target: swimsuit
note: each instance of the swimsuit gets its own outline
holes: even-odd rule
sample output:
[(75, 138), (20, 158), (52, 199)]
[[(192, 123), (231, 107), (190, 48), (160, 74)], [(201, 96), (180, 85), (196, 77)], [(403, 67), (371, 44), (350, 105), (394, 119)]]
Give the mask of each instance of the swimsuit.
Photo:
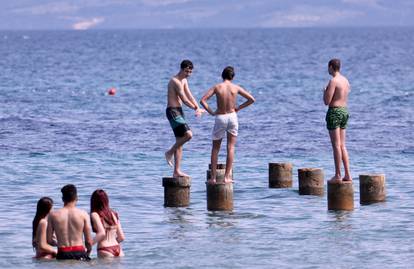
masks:
[(212, 139), (214, 140), (218, 140), (223, 139), (226, 133), (227, 132), (233, 135), (233, 136), (237, 136), (238, 134), (238, 119), (237, 114), (236, 112), (232, 112), (232, 113), (216, 115), (215, 120), (215, 122), (212, 134)]
[(166, 115), (173, 130), (175, 137), (183, 137), (187, 131), (191, 130), (190, 129), (185, 120), (184, 115), (182, 108), (183, 107), (167, 107), (166, 111)]
[(327, 129), (329, 130), (333, 130), (337, 128), (346, 129), (349, 116), (348, 111), (346, 107), (329, 107), (326, 116)]
[(113, 256), (118, 257), (120, 255), (121, 251), (120, 245), (115, 245), (113, 246), (104, 247), (100, 247), (98, 248), (98, 252), (100, 251), (104, 251), (112, 254)]
[(76, 260), (88, 261), (91, 259), (90, 258), (86, 252), (84, 246), (70, 246), (66, 247), (59, 247), (56, 259), (61, 260), (69, 260), (67, 259)]

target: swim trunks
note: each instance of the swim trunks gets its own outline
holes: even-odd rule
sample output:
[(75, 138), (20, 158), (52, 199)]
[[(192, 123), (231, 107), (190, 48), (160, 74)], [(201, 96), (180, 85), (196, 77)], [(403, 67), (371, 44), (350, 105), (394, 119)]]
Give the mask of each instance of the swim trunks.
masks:
[(85, 248), (82, 246), (70, 246), (68, 247), (60, 247), (58, 248), (58, 252), (56, 258), (58, 260), (75, 260), (88, 261), (91, 259), (90, 258), (86, 252)]
[(187, 131), (191, 130), (190, 129), (185, 120), (184, 115), (182, 108), (183, 107), (167, 107), (166, 111), (166, 115), (173, 130), (175, 137), (183, 137)]
[(326, 115), (327, 130), (333, 130), (337, 128), (346, 129), (349, 116), (348, 111), (346, 107), (329, 107), (329, 108)]
[(114, 257), (118, 257), (120, 255), (121, 251), (120, 245), (113, 245), (115, 246), (102, 247), (98, 248), (98, 251), (105, 251), (112, 254)]
[(212, 134), (212, 139), (215, 140), (219, 140), (224, 138), (227, 132), (233, 135), (233, 136), (237, 136), (238, 134), (238, 119), (237, 114), (238, 113), (234, 112), (233, 113), (223, 114), (216, 115), (215, 122)]

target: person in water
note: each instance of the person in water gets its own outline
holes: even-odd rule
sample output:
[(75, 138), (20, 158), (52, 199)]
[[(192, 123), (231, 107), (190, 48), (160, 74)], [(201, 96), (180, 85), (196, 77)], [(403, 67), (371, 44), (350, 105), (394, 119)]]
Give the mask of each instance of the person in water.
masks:
[[(328, 72), (333, 77), (329, 82), (324, 91), (324, 95), (323, 97), (325, 105), (329, 106), (326, 116), (326, 122), (332, 146), (335, 166), (335, 174), (329, 181), (333, 183), (337, 182), (338, 183), (343, 181), (351, 182), (352, 178), (350, 173), (349, 158), (345, 143), (346, 131), (349, 115), (347, 107), (347, 102), (350, 89), (350, 85), (347, 78), (340, 73), (341, 64), (339, 59), (331, 59), (328, 64)], [(345, 174), (343, 178), (341, 176), (341, 162), (343, 163)]]
[[(208, 182), (212, 184), (216, 183), (216, 168), (222, 139), (227, 135), (227, 150), (226, 167), (224, 179), (224, 182), (232, 182), (231, 174), (234, 157), (235, 146), (238, 133), (238, 120), (237, 113), (242, 109), (250, 105), (256, 101), (251, 94), (241, 87), (233, 83), (233, 79), (235, 75), (234, 68), (228, 65), (222, 72), (222, 77), (223, 81), (209, 89), (201, 99), (200, 103), (210, 115), (215, 116), (215, 122), (212, 134), (211, 169), (211, 177)], [(217, 104), (217, 108), (214, 112), (208, 105), (206, 101), (214, 95), (216, 96)], [(247, 99), (245, 102), (238, 106), (237, 105), (237, 98), (238, 94)]]
[(89, 217), (86, 211), (77, 208), (76, 205), (78, 197), (76, 188), (73, 184), (68, 184), (61, 189), (62, 195), (62, 199), (64, 203), (64, 207), (54, 211), (49, 214), (47, 233), (47, 240), (50, 244), (54, 241), (53, 238), (54, 232), (56, 235), (58, 250), (56, 258), (60, 260), (65, 260), (69, 259), (86, 261), (90, 260), (89, 254), (90, 254), (92, 248), (93, 242), (91, 235)]
[(109, 207), (109, 198), (105, 191), (101, 189), (98, 189), (93, 192), (91, 197), (90, 206), (92, 229), (96, 234), (95, 241), (98, 245), (97, 252), (98, 257), (103, 258), (116, 257), (120, 257), (124, 256), (120, 243), (125, 239), (120, 220), (118, 214)]
[[(195, 110), (195, 115), (198, 117), (202, 115), (205, 111), (199, 107), (190, 90), (187, 79), (191, 76), (193, 68), (193, 63), (189, 60), (182, 60), (180, 67), (180, 71), (174, 76), (170, 80), (168, 84), (166, 116), (173, 130), (176, 140), (173, 146), (165, 152), (165, 157), (168, 164), (169, 165), (174, 167), (173, 177), (188, 176), (188, 175), (182, 172), (180, 167), (181, 163), (183, 149), (183, 145), (191, 139), (193, 135), (187, 123), (186, 122), (182, 108), (182, 103)], [(173, 157), (174, 159), (174, 165), (173, 162)]]
[(48, 197), (42, 197), (37, 203), (37, 208), (35, 216), (32, 223), (32, 245), (36, 252), (35, 258), (40, 259), (52, 259), (56, 257), (57, 251), (52, 245), (48, 244), (47, 240), (47, 236), (48, 216), (53, 206), (53, 200)]

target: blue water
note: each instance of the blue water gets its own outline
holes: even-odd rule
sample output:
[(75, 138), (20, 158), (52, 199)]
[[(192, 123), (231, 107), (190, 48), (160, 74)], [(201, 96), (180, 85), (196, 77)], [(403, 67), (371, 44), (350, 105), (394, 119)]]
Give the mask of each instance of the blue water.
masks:
[[(336, 29), (92, 31), (34, 31), (0, 32), (0, 219), (0, 267), (25, 268), (270, 268), (405, 268), (414, 263), (414, 201), (414, 134), (414, 28), (382, 28)], [(256, 96), (256, 103), (239, 114), (240, 126), (234, 171), (234, 211), (230, 213), (207, 212), (205, 193), (205, 173), (209, 160), (213, 118), (207, 115), (197, 120), (189, 109), (184, 110), (195, 137), (184, 148), (183, 170), (192, 176), (191, 206), (180, 209), (164, 208), (161, 178), (172, 174), (162, 154), (175, 140), (165, 116), (166, 88), (169, 78), (177, 72), (179, 63), (184, 57), (192, 60), (196, 67), (188, 83), (197, 99), (212, 85), (219, 82), (223, 66), (232, 65), (236, 67), (236, 81)], [(79, 194), (79, 207), (89, 211), (89, 196), (97, 188), (104, 188), (109, 194), (112, 207), (119, 212), (126, 236), (123, 245), (126, 255), (122, 260), (110, 263), (95, 259), (89, 264), (32, 261), (31, 226), (37, 200), (42, 196), (52, 196), (57, 208), (61, 207), (60, 188), (67, 183), (77, 184)], [(355, 210), (351, 212), (329, 212), (325, 197), (298, 196), (296, 169), (303, 167), (322, 167), (329, 178), (334, 172), (331, 147), (324, 120), (326, 108), (322, 102), (322, 89), (328, 80), (327, 63), (331, 57), (340, 57), (343, 63), (343, 72), (350, 80), (352, 89), (349, 101), (350, 118), (347, 140), (355, 191)], [(387, 182), (387, 202), (360, 207), (358, 175), (363, 173), (385, 173)], [(290, 189), (268, 189), (268, 162), (286, 162), (294, 163), (294, 187)], [(106, 91), (110, 86), (118, 89), (116, 96), (107, 96)]]

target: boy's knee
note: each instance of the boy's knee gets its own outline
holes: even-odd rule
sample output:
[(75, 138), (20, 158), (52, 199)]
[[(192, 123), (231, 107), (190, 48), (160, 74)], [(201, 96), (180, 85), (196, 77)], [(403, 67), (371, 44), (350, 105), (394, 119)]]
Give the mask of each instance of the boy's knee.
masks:
[(187, 140), (191, 140), (193, 136), (193, 135), (191, 131), (187, 131), (185, 134), (185, 138), (186, 136)]

